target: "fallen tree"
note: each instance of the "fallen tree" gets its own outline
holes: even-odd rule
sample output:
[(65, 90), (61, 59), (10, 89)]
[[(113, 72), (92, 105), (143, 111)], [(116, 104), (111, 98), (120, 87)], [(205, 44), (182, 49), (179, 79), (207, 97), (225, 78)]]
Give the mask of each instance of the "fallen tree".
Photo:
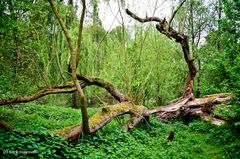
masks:
[[(89, 123), (90, 133), (94, 133), (110, 122), (115, 118), (122, 115), (129, 114), (131, 115), (131, 119), (124, 125), (123, 124), (123, 129), (127, 131), (133, 128), (143, 119), (148, 117), (151, 115), (155, 115), (159, 119), (166, 120), (172, 117), (177, 117), (189, 115), (195, 116), (199, 116), (205, 120), (210, 121), (214, 124), (218, 125), (224, 123), (224, 121), (215, 117), (210, 114), (212, 113), (206, 110), (212, 109), (213, 105), (226, 102), (231, 99), (231, 94), (215, 94), (210, 96), (206, 96), (198, 99), (190, 100), (192, 97), (190, 96), (180, 100), (177, 102), (164, 106), (159, 106), (155, 108), (151, 109), (141, 105), (135, 105), (130, 102), (122, 102), (114, 105), (110, 105), (105, 107), (100, 111), (95, 114), (89, 119)], [(53, 131), (56, 133), (66, 138), (71, 141), (76, 139), (80, 137), (83, 133), (82, 128), (82, 124), (78, 124), (76, 125), (57, 130)]]
[[(142, 23), (149, 22), (157, 22), (156, 28), (160, 33), (165, 35), (169, 38), (174, 40), (181, 45), (185, 61), (188, 67), (188, 73), (182, 95), (181, 97), (170, 102), (165, 106), (160, 106), (150, 109), (141, 105), (136, 105), (122, 93), (111, 83), (102, 79), (94, 77), (89, 77), (75, 73), (73, 82), (68, 82), (62, 85), (42, 88), (32, 95), (28, 96), (0, 100), (0, 105), (32, 101), (49, 94), (66, 93), (72, 93), (88, 87), (86, 86), (94, 85), (105, 89), (120, 103), (113, 105), (105, 106), (102, 110), (98, 112), (89, 119), (88, 120), (88, 133), (94, 133), (106, 125), (115, 118), (122, 115), (128, 114), (132, 115), (130, 119), (122, 128), (127, 131), (133, 128), (142, 120), (147, 118), (152, 115), (156, 116), (159, 120), (166, 120), (172, 117), (177, 117), (190, 115), (191, 116), (199, 116), (205, 120), (210, 120), (214, 124), (218, 125), (224, 123), (224, 121), (212, 115), (214, 105), (227, 102), (231, 99), (231, 94), (222, 93), (205, 96), (201, 98), (196, 99), (193, 94), (193, 82), (197, 72), (194, 62), (190, 55), (188, 37), (182, 33), (178, 32), (171, 27), (171, 21), (168, 23), (165, 19), (161, 19), (157, 17), (151, 17), (141, 18), (127, 9), (126, 10), (127, 14), (134, 19)], [(81, 123), (76, 125), (53, 131), (53, 132), (63, 136), (71, 141), (77, 139), (83, 134), (84, 130), (83, 125), (85, 125)], [(51, 0), (51, 6), (57, 18), (65, 33), (66, 38), (71, 42), (71, 38), (68, 34), (68, 32), (54, 6), (53, 0)], [(74, 50), (72, 48), (69, 41), (70, 50)], [(75, 76), (76, 76), (77, 82), (76, 84)]]

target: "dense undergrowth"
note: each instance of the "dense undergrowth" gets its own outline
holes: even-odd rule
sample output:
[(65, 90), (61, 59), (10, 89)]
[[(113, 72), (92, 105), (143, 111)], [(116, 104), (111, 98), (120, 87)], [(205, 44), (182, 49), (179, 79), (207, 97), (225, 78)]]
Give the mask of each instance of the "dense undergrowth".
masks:
[[(53, 130), (67, 126), (79, 123), (81, 120), (81, 114), (80, 109), (78, 110), (70, 108), (50, 105), (39, 105), (28, 103), (24, 104), (20, 104), (14, 105), (7, 107), (3, 107), (0, 109), (1, 113), (0, 115), (0, 119), (4, 119), (4, 121), (8, 123), (15, 128), (18, 128), (24, 130)], [(91, 108), (88, 112), (90, 116), (96, 112), (98, 108)]]
[[(30, 104), (2, 107), (0, 118), (19, 130), (32, 130), (33, 134), (27, 135), (22, 132), (17, 131), (7, 132), (1, 129), (0, 136), (0, 148), (3, 158), (24, 158), (28, 157), (47, 158), (119, 158), (140, 158), (185, 159), (195, 158), (208, 159), (217, 159), (224, 158), (235, 159), (240, 158), (240, 136), (236, 129), (230, 125), (221, 126), (217, 127), (205, 122), (195, 119), (187, 124), (181, 120), (175, 120), (167, 122), (161, 122), (152, 117), (149, 124), (141, 124), (129, 132), (123, 132), (119, 126), (123, 119), (121, 118), (116, 120), (95, 134), (90, 136), (85, 136), (74, 143), (70, 143), (61, 137), (46, 132), (46, 130), (51, 130), (77, 123), (80, 121), (80, 111), (75, 109), (58, 107), (59, 106), (45, 106)], [(168, 141), (165, 136), (172, 130), (175, 134), (173, 141)], [(91, 115), (98, 110), (95, 108), (90, 108), (89, 111)], [(27, 155), (23, 154), (29, 152)]]

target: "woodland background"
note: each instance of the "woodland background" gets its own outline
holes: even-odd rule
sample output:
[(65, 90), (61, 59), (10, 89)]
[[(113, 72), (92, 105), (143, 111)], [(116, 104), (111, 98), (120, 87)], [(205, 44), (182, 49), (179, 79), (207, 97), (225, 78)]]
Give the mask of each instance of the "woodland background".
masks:
[[(173, 119), (169, 121), (160, 122), (155, 119), (150, 119), (150, 126), (141, 125), (128, 133), (121, 131), (118, 125), (127, 119), (119, 117), (108, 126), (94, 135), (86, 136), (85, 140), (78, 142), (74, 145), (59, 137), (50, 135), (44, 132), (35, 132), (36, 136), (26, 136), (17, 132), (1, 132), (0, 139), (1, 145), (0, 150), (19, 150), (19, 147), (24, 147), (24, 150), (38, 150), (38, 157), (43, 158), (55, 155), (56, 159), (63, 156), (71, 158), (75, 156), (89, 158), (115, 157), (119, 158), (129, 156), (133, 158), (171, 158), (177, 153), (176, 158), (194, 158), (198, 154), (203, 154), (198, 158), (240, 158), (239, 148), (240, 104), (240, 22), (240, 2), (236, 0), (189, 0), (179, 9), (171, 25), (188, 35), (190, 48), (198, 72), (194, 82), (194, 93), (197, 98), (205, 95), (224, 92), (233, 94), (233, 99), (229, 102), (216, 107), (214, 113), (228, 121), (226, 125), (217, 127), (195, 118), (190, 121), (178, 119)], [(90, 76), (102, 78), (112, 83), (129, 97), (135, 104), (144, 105), (149, 108), (165, 104), (169, 101), (181, 96), (187, 73), (187, 67), (185, 63), (180, 45), (158, 32), (153, 24), (139, 24), (135, 21), (133, 26), (128, 26), (123, 23), (111, 30), (104, 29), (99, 14), (99, 0), (89, 0), (87, 4), (87, 20), (84, 24), (80, 61), (77, 71)], [(63, 32), (52, 10), (48, 1), (40, 0), (0, 0), (0, 99), (12, 98), (31, 94), (40, 88), (48, 86), (58, 85), (68, 81), (71, 77), (68, 72), (69, 48)], [(0, 108), (0, 119), (21, 130), (53, 130), (79, 123), (81, 119), (79, 98), (77, 93), (45, 96), (30, 103), (11, 104)], [(68, 29), (74, 41), (78, 38), (79, 17), (76, 13), (80, 6), (76, 6), (73, 0), (63, 1), (55, 1), (56, 6)], [(94, 86), (84, 89), (90, 116), (105, 104), (116, 104), (115, 100), (103, 89)], [(120, 17), (128, 16), (123, 11), (129, 4), (124, 1), (114, 1), (118, 4)], [(166, 142), (165, 136), (170, 130), (175, 132), (175, 141)], [(24, 157), (18, 154), (8, 154), (4, 157), (15, 156)], [(175, 11), (178, 3), (174, 2), (172, 7)], [(189, 148), (191, 144), (198, 145)]]

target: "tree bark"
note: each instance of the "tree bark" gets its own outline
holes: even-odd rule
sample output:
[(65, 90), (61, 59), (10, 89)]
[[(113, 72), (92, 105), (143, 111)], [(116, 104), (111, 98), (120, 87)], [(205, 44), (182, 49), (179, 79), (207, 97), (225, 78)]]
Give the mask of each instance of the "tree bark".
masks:
[(77, 74), (77, 76), (78, 80), (79, 80), (83, 81), (92, 85), (95, 85), (106, 89), (114, 98), (120, 102), (129, 101), (129, 99), (117, 89), (114, 85), (107, 81), (100, 78), (84, 76), (84, 75)]
[(41, 97), (51, 94), (67, 93), (71, 93), (75, 91), (76, 91), (76, 87), (75, 89), (74, 86), (72, 82), (70, 82), (63, 85), (48, 87), (43, 88), (37, 91), (33, 94), (28, 96), (19, 97), (7, 99), (0, 99), (0, 106), (3, 105), (15, 103), (24, 103), (28, 102), (33, 101)]
[(8, 124), (2, 120), (0, 120), (0, 127), (4, 128), (5, 130), (6, 131), (10, 131), (14, 129)]
[(80, 103), (78, 101), (78, 97), (77, 99), (78, 95), (77, 92), (73, 92), (75, 93), (72, 93), (72, 108), (76, 108), (74, 109), (80, 108)]

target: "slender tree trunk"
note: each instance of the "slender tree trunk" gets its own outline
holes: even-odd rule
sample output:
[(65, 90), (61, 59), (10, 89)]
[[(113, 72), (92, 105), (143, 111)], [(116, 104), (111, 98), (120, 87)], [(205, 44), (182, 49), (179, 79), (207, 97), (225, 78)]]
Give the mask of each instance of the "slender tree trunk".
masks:
[[(197, 77), (197, 85), (196, 96), (197, 98), (200, 97), (201, 93), (200, 90), (201, 85), (200, 81), (201, 83), (200, 79), (201, 75), (200, 77), (200, 73), (199, 73)], [(200, 72), (201, 70), (201, 63), (200, 59), (197, 59), (198, 65), (198, 71)]]
[[(66, 25), (67, 29), (71, 29), (70, 28), (74, 19), (74, 15), (73, 4), (73, 0), (68, 0), (68, 5), (69, 5), (67, 14), (66, 15)], [(77, 101), (81, 99), (79, 98), (78, 97), (79, 94), (76, 92), (75, 91), (72, 95), (72, 107), (74, 108), (78, 108), (80, 107), (80, 103)], [(77, 54), (76, 69), (78, 64), (79, 58)], [(71, 73), (70, 71), (69, 73)]]
[(81, 99), (78, 98), (78, 94), (79, 93), (75, 92), (73, 93), (72, 94), (71, 100), (72, 98), (71, 102), (73, 102), (71, 104), (72, 108), (80, 108), (80, 103), (77, 101)]
[(77, 48), (75, 49), (73, 48), (72, 39), (68, 30), (62, 19), (57, 10), (54, 4), (54, 0), (49, 0), (51, 7), (55, 15), (61, 26), (67, 40), (70, 53), (71, 57), (70, 58), (70, 70), (72, 78), (78, 93), (79, 93), (80, 97), (81, 109), (82, 117), (83, 133), (88, 135), (89, 131), (88, 116), (87, 111), (86, 102), (84, 94), (82, 89), (81, 86), (78, 81), (76, 72), (77, 70), (77, 56), (80, 56), (81, 45), (82, 37), (83, 24), (85, 15), (86, 7), (86, 5), (85, 0), (82, 0), (83, 7), (79, 25), (78, 37), (77, 44)]
[[(222, 0), (218, 0), (218, 31), (220, 32), (221, 27), (220, 20), (222, 17)], [(221, 50), (220, 41), (221, 40), (217, 40), (217, 46), (219, 52)]]
[(195, 58), (195, 52), (194, 48), (195, 40), (194, 27), (193, 18), (194, 20), (193, 7), (193, 2), (194, 1), (190, 0), (189, 11), (189, 24), (190, 28), (191, 42), (191, 51), (193, 55), (193, 58)]
[(131, 88), (130, 83), (131, 83), (129, 75), (129, 59), (128, 54), (126, 50), (126, 37), (125, 32), (126, 32), (124, 23), (124, 19), (123, 15), (121, 11), (121, 6), (119, 5), (121, 5), (118, 1), (118, 8), (120, 13), (121, 21), (122, 19), (121, 27), (122, 31), (121, 48), (122, 46), (121, 55), (123, 52), (124, 56), (124, 78), (125, 82), (124, 82), (126, 87), (127, 93), (127, 95), (131, 98), (133, 97)]
[(73, 52), (72, 57), (72, 61), (71, 65), (72, 71), (72, 76), (78, 92), (80, 97), (80, 106), (82, 114), (83, 128), (83, 133), (86, 134), (90, 133), (89, 126), (88, 115), (87, 110), (87, 106), (86, 99), (80, 84), (79, 83), (77, 79), (77, 73), (76, 75), (77, 67), (79, 62), (81, 50), (82, 37), (83, 25), (86, 9), (86, 4), (85, 0), (82, 0), (83, 7), (82, 9), (82, 13), (80, 19), (78, 35), (77, 45), (76, 48), (76, 52)]

